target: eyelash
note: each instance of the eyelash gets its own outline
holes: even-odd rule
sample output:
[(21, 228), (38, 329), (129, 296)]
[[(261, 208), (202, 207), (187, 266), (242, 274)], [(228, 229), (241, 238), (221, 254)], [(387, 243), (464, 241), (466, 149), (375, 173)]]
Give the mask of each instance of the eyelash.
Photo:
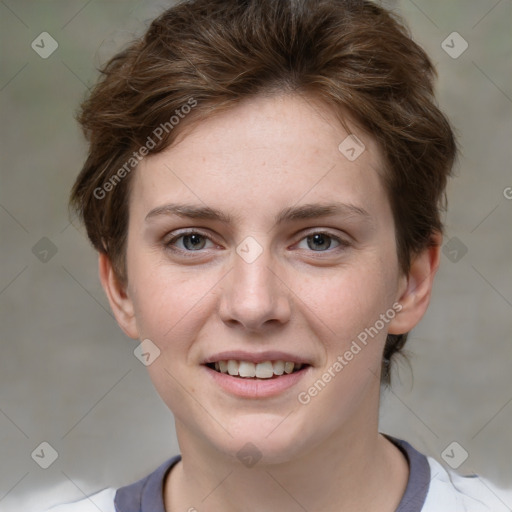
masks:
[[(188, 231), (183, 231), (178, 233), (173, 237), (165, 242), (165, 247), (170, 250), (185, 256), (186, 257), (194, 257), (194, 253), (200, 253), (204, 250), (202, 249), (195, 251), (188, 250), (174, 247), (173, 244), (178, 240), (184, 237), (192, 235), (199, 235), (214, 243), (215, 243), (209, 235), (197, 230), (190, 230)], [(326, 237), (335, 241), (339, 244), (337, 247), (323, 251), (308, 251), (312, 253), (325, 253), (332, 254), (333, 251), (345, 249), (351, 245), (349, 242), (325, 231), (312, 231), (300, 239), (299, 243), (307, 238), (318, 234), (326, 236)]]

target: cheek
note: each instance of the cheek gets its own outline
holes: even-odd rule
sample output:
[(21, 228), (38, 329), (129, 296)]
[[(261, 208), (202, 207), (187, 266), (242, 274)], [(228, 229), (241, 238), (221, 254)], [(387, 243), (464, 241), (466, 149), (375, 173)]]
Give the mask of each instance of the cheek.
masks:
[(397, 282), (392, 263), (385, 265), (380, 262), (380, 257), (372, 255), (367, 261), (355, 260), (349, 265), (340, 267), (335, 273), (331, 270), (323, 278), (312, 278), (307, 281), (297, 278), (297, 295), (310, 311), (314, 313), (325, 325), (338, 342), (346, 342), (354, 338), (367, 327), (374, 324), (376, 320), (392, 306), (396, 292)]
[(178, 378), (180, 382), (190, 382), (187, 373), (197, 365), (198, 351), (198, 340), (207, 336), (211, 336), (214, 330), (205, 325), (214, 321), (216, 295), (225, 273), (205, 268), (201, 270), (192, 266), (179, 268), (170, 264), (163, 256), (143, 252), (132, 255), (130, 274), (136, 320), (141, 339), (150, 339), (160, 350), (159, 356), (148, 368), (151, 379), (168, 405), (182, 399), (179, 395), (180, 387), (171, 376)]
[(167, 336), (171, 335), (173, 328), (190, 308), (194, 298), (199, 292), (196, 287), (187, 281), (187, 275), (183, 272), (178, 271), (170, 265), (160, 246), (154, 246), (144, 239), (141, 226), (130, 225), (127, 247), (127, 270), (129, 278), (129, 288), (134, 305), (136, 320), (141, 336), (151, 339), (160, 346), (165, 345)]
[[(189, 379), (188, 374), (189, 368), (195, 364), (190, 358), (193, 353), (194, 342), (200, 337), (200, 332), (205, 320), (208, 295), (208, 291), (215, 284), (205, 275), (193, 277), (177, 272), (170, 272), (168, 268), (155, 266), (151, 272), (134, 272), (134, 283), (138, 283), (135, 293), (134, 306), (139, 330), (142, 339), (150, 339), (160, 350), (158, 357), (146, 368), (155, 388), (169, 408), (177, 415), (187, 414), (187, 407), (190, 407), (190, 396), (196, 393), (194, 382)], [(183, 392), (185, 384), (187, 391)]]
[(304, 385), (298, 398), (304, 413), (310, 418), (324, 418), (322, 425), (319, 429), (316, 421), (308, 422), (304, 425), (304, 436), (320, 439), (357, 416), (359, 410), (365, 409), (363, 404), (374, 399), (380, 387), (380, 370), (382, 353), (389, 324), (395, 314), (393, 307), (396, 285), (396, 276), (392, 266), (385, 267), (379, 264), (379, 257), (374, 257), (372, 263), (343, 269), (336, 276), (324, 281), (323, 286), (324, 293), (304, 294), (308, 299), (304, 301), (320, 318), (322, 324), (327, 326), (322, 337), (326, 358), (320, 373)]
[[(207, 277), (203, 275), (201, 279), (166, 270), (160, 271), (156, 269), (144, 278), (134, 294), (135, 313), (141, 334), (151, 339), (163, 350), (170, 348), (177, 350), (193, 335), (193, 331), (199, 326), (198, 317), (200, 317), (207, 299), (204, 295), (211, 286)], [(138, 276), (140, 281), (143, 276)]]

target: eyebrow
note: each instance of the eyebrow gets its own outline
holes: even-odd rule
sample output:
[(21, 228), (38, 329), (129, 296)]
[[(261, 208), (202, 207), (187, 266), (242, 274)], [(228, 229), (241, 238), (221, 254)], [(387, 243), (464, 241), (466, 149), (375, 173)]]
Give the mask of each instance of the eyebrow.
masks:
[[(317, 203), (306, 204), (299, 206), (294, 206), (285, 208), (276, 215), (274, 220), (276, 225), (291, 221), (309, 219), (339, 215), (350, 217), (359, 217), (368, 220), (372, 217), (364, 208), (351, 204), (336, 202), (323, 204)], [(154, 208), (147, 214), (145, 220), (148, 221), (156, 217), (173, 215), (186, 218), (218, 221), (225, 224), (233, 223), (234, 217), (217, 209), (206, 206), (186, 204), (171, 203)]]

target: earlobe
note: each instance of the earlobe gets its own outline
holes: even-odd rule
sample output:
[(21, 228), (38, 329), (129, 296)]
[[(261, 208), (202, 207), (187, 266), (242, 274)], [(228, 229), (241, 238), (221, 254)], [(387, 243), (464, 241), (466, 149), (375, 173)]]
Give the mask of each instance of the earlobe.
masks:
[(440, 252), (442, 241), (442, 236), (439, 232), (432, 235), (431, 245), (415, 256), (412, 262), (408, 274), (402, 278), (399, 294), (397, 301), (402, 307), (400, 311), (390, 323), (389, 334), (403, 334), (412, 330), (419, 322), (424, 315), (429, 305), (434, 280), (440, 261)]
[(105, 253), (100, 253), (98, 262), (99, 266), (99, 275), (102, 286), (106, 294), (115, 317), (119, 325), (126, 335), (134, 339), (138, 339), (139, 337), (134, 311), (133, 303), (126, 290), (126, 286), (121, 283), (117, 277), (109, 257)]

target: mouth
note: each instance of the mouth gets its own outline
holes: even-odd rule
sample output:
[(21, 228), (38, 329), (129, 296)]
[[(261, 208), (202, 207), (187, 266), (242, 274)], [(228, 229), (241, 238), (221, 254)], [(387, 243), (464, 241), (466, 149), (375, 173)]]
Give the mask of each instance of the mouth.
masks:
[(310, 366), (309, 364), (280, 360), (270, 360), (259, 362), (246, 361), (242, 360), (229, 359), (206, 363), (205, 366), (218, 373), (241, 379), (258, 380), (265, 380), (278, 379), (281, 377), (306, 370)]
[(207, 377), (214, 389), (219, 389), (233, 397), (245, 399), (254, 399), (275, 398), (280, 396), (289, 397), (289, 393), (299, 385), (313, 370), (313, 359), (282, 351), (251, 352), (240, 350), (232, 350), (218, 353), (209, 357), (201, 362), (201, 367), (205, 369)]

